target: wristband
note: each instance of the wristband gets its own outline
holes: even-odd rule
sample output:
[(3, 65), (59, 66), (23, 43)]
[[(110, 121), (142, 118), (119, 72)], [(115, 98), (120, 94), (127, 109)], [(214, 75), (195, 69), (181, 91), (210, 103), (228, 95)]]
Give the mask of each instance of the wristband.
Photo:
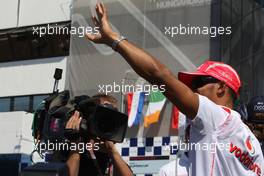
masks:
[(121, 41), (126, 40), (127, 40), (126, 37), (122, 36), (120, 36), (120, 37), (118, 40), (114, 40), (112, 44), (112, 49), (116, 51), (118, 45)]

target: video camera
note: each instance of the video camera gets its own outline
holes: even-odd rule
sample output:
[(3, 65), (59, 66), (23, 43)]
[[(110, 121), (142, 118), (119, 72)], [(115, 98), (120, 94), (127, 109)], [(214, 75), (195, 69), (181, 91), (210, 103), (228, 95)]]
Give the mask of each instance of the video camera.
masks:
[[(128, 116), (125, 114), (120, 112), (110, 104), (100, 105), (100, 98), (86, 96), (86, 95), (74, 97), (73, 99), (70, 99), (70, 94), (68, 90), (59, 93), (58, 88), (58, 81), (61, 79), (62, 71), (61, 69), (56, 68), (54, 76), (55, 81), (53, 89), (53, 93), (48, 97), (43, 100), (42, 106), (37, 109), (35, 113), (33, 122), (32, 127), (32, 134), (34, 138), (38, 141), (47, 141), (47, 140), (55, 142), (65, 141), (66, 139), (73, 140), (79, 137), (86, 138), (98, 138), (102, 140), (107, 140), (121, 143), (126, 135)], [(70, 118), (76, 110), (80, 112), (82, 119), (80, 126), (80, 130), (78, 131), (70, 129), (65, 129), (66, 124)]]
[[(36, 114), (35, 119), (35, 126), (43, 126), (43, 129), (38, 129), (43, 132), (40, 136), (44, 138), (44, 140), (58, 141), (62, 141), (66, 139), (74, 140), (79, 137), (88, 138), (99, 138), (103, 140), (109, 140), (115, 142), (122, 142), (125, 136), (127, 127), (127, 122), (128, 118), (127, 115), (119, 112), (110, 104), (100, 105), (100, 99), (86, 96), (80, 96), (70, 99), (70, 94), (68, 90), (56, 94), (49, 97), (44, 100), (44, 108), (39, 109)], [(65, 129), (66, 124), (75, 111), (75, 110), (79, 111), (82, 119), (80, 126), (80, 132), (72, 129)], [(38, 122), (44, 122), (44, 124), (38, 124)], [(35, 133), (35, 139), (37, 136)]]

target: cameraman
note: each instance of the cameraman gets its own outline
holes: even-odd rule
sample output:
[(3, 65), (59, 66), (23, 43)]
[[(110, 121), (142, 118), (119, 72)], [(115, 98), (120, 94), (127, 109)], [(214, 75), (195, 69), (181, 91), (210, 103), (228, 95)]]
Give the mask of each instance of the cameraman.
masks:
[[(87, 142), (95, 146), (96, 142), (100, 143), (98, 152), (93, 149), (85, 152), (88, 152), (81, 155), (79, 151), (71, 151), (68, 158), (67, 163), (69, 170), (70, 176), (81, 176), (88, 175), (95, 176), (100, 175), (98, 176), (105, 175), (108, 167), (108, 172), (110, 176), (109, 166), (110, 168), (110, 160), (112, 160), (114, 169), (114, 174), (120, 176), (130, 176), (134, 175), (128, 166), (122, 159), (113, 142), (109, 141), (101, 142), (103, 141), (97, 141), (91, 140)], [(108, 105), (112, 106), (117, 109), (117, 101), (114, 97), (107, 95), (102, 94), (99, 94), (92, 97), (94, 98), (98, 98), (101, 105)], [(72, 129), (79, 130), (81, 119), (80, 114), (77, 110), (69, 120), (66, 125), (66, 129)], [(76, 141), (77, 144), (80, 141)]]

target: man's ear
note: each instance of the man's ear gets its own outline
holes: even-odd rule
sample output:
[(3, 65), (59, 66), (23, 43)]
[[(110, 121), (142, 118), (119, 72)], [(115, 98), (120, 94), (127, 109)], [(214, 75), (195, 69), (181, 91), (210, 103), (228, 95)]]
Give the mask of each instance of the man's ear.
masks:
[(220, 81), (217, 85), (217, 95), (218, 97), (222, 97), (227, 93), (228, 89), (228, 88), (225, 83), (221, 82)]

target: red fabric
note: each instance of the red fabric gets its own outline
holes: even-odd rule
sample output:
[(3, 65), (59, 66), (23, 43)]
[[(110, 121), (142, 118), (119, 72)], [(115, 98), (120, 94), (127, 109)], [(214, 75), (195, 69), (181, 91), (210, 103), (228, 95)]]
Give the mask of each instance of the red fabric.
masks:
[(127, 106), (128, 116), (130, 114), (132, 101), (133, 97), (133, 93), (132, 92), (128, 92), (130, 93), (127, 93)]
[(196, 77), (199, 76), (211, 76), (225, 83), (232, 89), (233, 89), (236, 94), (239, 95), (239, 89), (241, 85), (241, 82), (239, 77), (236, 71), (230, 66), (221, 62), (210, 61), (206, 61), (194, 72), (179, 72), (178, 75), (179, 80), (186, 84), (187, 86), (191, 87), (192, 80)]
[(172, 109), (172, 116), (171, 127), (174, 129), (178, 129), (179, 123), (179, 111), (177, 107), (175, 106), (173, 106)]

